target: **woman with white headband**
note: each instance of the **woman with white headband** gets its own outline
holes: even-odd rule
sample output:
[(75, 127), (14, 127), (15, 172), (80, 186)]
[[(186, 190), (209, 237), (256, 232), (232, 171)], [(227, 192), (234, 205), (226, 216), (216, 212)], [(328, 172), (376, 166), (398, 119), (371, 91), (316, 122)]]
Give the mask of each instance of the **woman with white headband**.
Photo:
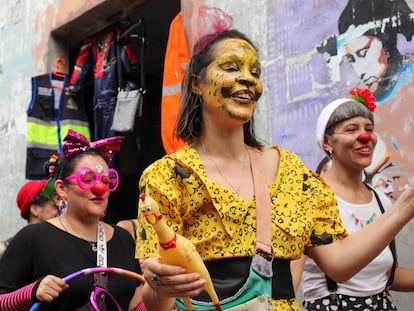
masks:
[[(414, 215), (414, 180), (388, 211), (382, 215), (371, 225), (350, 235), (342, 224), (334, 193), (322, 179), (308, 170), (298, 156), (279, 146), (266, 146), (259, 141), (254, 132), (254, 113), (263, 90), (259, 54), (252, 41), (242, 33), (233, 28), (200, 37), (185, 73), (176, 132), (177, 136), (190, 144), (185, 147), (156, 161), (146, 168), (139, 182), (139, 194), (154, 200), (156, 208), (150, 209), (144, 204), (138, 211), (139, 231), (135, 256), (140, 259), (141, 269), (146, 281), (142, 288), (142, 297), (147, 311), (170, 311), (175, 306), (179, 311), (189, 309), (181, 297), (192, 297), (191, 303), (196, 310), (228, 310), (236, 306), (243, 309), (259, 311), (257, 307), (247, 309), (243, 304), (262, 303), (271, 299), (272, 311), (301, 310), (295, 295), (290, 264), (304, 253), (313, 258), (323, 271), (338, 282), (344, 282), (364, 267), (384, 249), (401, 229)], [(182, 249), (175, 241), (178, 234), (192, 241), (208, 269), (209, 277), (203, 277), (185, 264), (190, 261), (182, 259), (175, 264), (167, 264), (160, 259), (159, 250)], [(154, 219), (163, 219), (174, 232), (160, 242), (154, 226)], [(218, 296), (213, 303), (205, 289), (212, 283)], [(262, 232), (266, 234), (267, 238), (261, 239)]]
[[(377, 137), (374, 131), (374, 120), (375, 100), (368, 90), (356, 89), (350, 92), (352, 98), (344, 98), (335, 100), (325, 107), (319, 117), (316, 130), (317, 141), (319, 146), (330, 158), (330, 167), (321, 173), (323, 178), (330, 186), (335, 194), (343, 223), (349, 232), (353, 233), (372, 222), (393, 205), (391, 200), (384, 194), (373, 189), (364, 182), (364, 169), (371, 165), (374, 149), (377, 143)], [(302, 282), (305, 310), (397, 310), (387, 289), (402, 291), (414, 291), (414, 270), (397, 266), (395, 247), (393, 242), (386, 248), (363, 269), (348, 280), (342, 283), (336, 283), (325, 274), (310, 257), (306, 258)]]

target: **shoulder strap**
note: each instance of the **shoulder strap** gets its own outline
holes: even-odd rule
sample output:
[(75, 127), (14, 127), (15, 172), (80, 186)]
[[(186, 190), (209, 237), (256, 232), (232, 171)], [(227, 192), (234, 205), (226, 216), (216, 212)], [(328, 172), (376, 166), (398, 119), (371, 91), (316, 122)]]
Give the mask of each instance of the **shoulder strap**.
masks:
[[(396, 250), (395, 239), (394, 239), (390, 242), (389, 246), (393, 257), (393, 263), (390, 275), (386, 285), (387, 289), (392, 284), (395, 276), (395, 272), (397, 265), (398, 261), (397, 260), (397, 254)], [(382, 214), (383, 213), (386, 212), (385, 211), (381, 201), (377, 193), (373, 188), (366, 184), (367, 187), (373, 192), (378, 204)]]
[(134, 219), (130, 219), (130, 222), (133, 228), (134, 236), (134, 241), (138, 240), (137, 239), (137, 235), (136, 230), (137, 232), (137, 227), (136, 223)]
[(140, 28), (139, 41), (140, 39), (140, 69), (139, 67), (140, 73), (140, 87), (139, 89), (140, 93), (145, 94), (146, 92), (145, 68), (145, 64), (144, 60), (145, 56), (146, 36), (145, 23), (144, 18), (140, 18), (139, 22)]
[(123, 85), (122, 62), (121, 64), (121, 48), (120, 46), (121, 36), (118, 32), (117, 34), (116, 47), (116, 60), (117, 72), (118, 90), (119, 91), (122, 89)]
[[(390, 244), (389, 245), (393, 258), (393, 263), (391, 271), (390, 276), (386, 284), (387, 289), (391, 285), (393, 281), (395, 276), (395, 272), (397, 265), (397, 255), (396, 251), (395, 240), (392, 240)], [(326, 275), (327, 285), (329, 291), (333, 293), (334, 292), (336, 292), (337, 288), (337, 283)], [(365, 184), (368, 189), (370, 189), (373, 193), (376, 199), (380, 209), (381, 213), (384, 213), (385, 211), (381, 201), (376, 191), (371, 187), (367, 184)]]
[(264, 171), (263, 164), (260, 157), (260, 151), (248, 147), (248, 149), (253, 177), (256, 206), (256, 250), (271, 255), (273, 254), (271, 245), (272, 237), (272, 230), (270, 196), (269, 191), (264, 179)]

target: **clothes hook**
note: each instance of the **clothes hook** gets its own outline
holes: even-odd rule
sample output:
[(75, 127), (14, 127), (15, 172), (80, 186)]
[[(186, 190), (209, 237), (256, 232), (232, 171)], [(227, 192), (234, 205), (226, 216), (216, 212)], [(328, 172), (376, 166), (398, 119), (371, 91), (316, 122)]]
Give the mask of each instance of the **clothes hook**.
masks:
[(56, 76), (60, 77), (64, 77), (65, 75), (65, 73), (62, 67), (63, 64), (64, 66), (66, 62), (65, 61), (63, 57), (57, 57), (55, 60), (55, 66), (56, 70), (52, 73)]

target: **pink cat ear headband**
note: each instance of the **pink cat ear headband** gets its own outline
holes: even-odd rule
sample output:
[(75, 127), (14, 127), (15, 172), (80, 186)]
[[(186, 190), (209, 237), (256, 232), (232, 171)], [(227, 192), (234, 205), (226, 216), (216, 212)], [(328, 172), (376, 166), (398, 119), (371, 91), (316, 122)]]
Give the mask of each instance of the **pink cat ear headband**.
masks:
[(68, 130), (67, 136), (65, 138), (63, 144), (63, 153), (64, 157), (68, 157), (77, 153), (91, 149), (95, 149), (100, 152), (101, 152), (103, 156), (109, 160), (111, 160), (114, 154), (120, 150), (121, 145), (123, 137), (117, 136), (106, 138), (93, 142), (89, 142), (87, 138), (83, 135), (77, 132), (72, 130)]
[(349, 92), (350, 98), (342, 98), (334, 100), (323, 109), (320, 114), (317, 122), (316, 131), (317, 142), (320, 148), (324, 151), (323, 145), (324, 137), (326, 129), (327, 124), (334, 110), (342, 104), (351, 100), (359, 102), (368, 108), (372, 112), (374, 112), (376, 107), (375, 98), (372, 94), (368, 89), (354, 88)]

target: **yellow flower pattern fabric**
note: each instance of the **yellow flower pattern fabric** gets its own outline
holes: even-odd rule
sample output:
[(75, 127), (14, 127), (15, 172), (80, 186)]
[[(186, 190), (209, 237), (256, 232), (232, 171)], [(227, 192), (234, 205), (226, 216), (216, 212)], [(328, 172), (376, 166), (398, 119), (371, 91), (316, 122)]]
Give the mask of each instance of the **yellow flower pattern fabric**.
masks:
[[(210, 260), (237, 257), (253, 256), (255, 252), (256, 214), (254, 196), (249, 202), (243, 199), (226, 187), (207, 178), (203, 164), (196, 150), (189, 145), (182, 149), (155, 162), (144, 171), (140, 180), (140, 192), (144, 192), (159, 203), (161, 212), (168, 225), (176, 232), (191, 240), (204, 260)], [(278, 175), (269, 186), (272, 209), (272, 245), (276, 258), (297, 259), (310, 246), (329, 243), (348, 234), (342, 225), (334, 196), (328, 185), (316, 174), (309, 171), (297, 155), (277, 146), (273, 146), (280, 152), (280, 164)], [(146, 221), (138, 210), (139, 227), (136, 254), (136, 258), (153, 257), (158, 255), (158, 241), (154, 230)], [(297, 301), (293, 299), (291, 301), (285, 300), (273, 301), (274, 310), (300, 310)]]

